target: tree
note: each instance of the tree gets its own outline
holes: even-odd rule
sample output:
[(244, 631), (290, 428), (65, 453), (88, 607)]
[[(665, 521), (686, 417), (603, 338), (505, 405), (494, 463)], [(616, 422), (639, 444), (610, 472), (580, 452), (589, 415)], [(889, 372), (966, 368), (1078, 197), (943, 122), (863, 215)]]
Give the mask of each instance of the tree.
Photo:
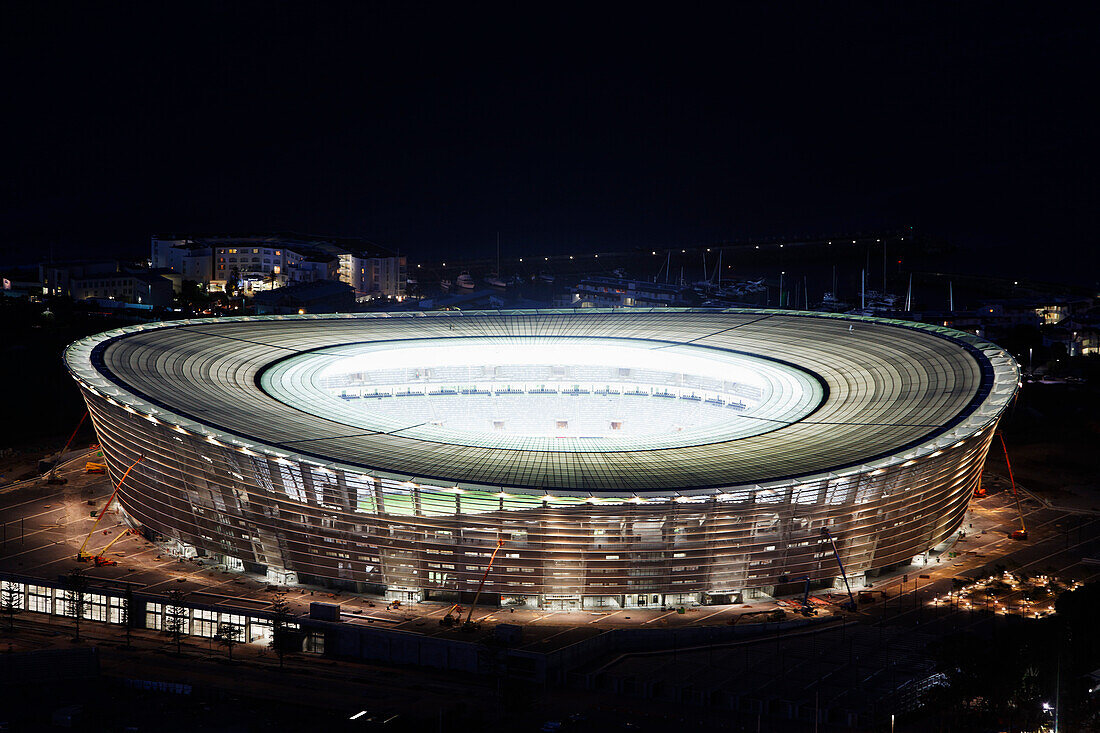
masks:
[(174, 589), (166, 592), (168, 602), (165, 606), (164, 629), (171, 637), (177, 648), (177, 655), (181, 654), (182, 637), (187, 633), (186, 625), (187, 619), (187, 608), (183, 604), (183, 592)]
[(64, 584), (65, 590), (65, 612), (74, 619), (75, 634), (74, 641), (80, 641), (80, 624), (87, 609), (87, 598), (88, 582), (85, 569), (77, 567), (73, 569), (67, 577)]
[(224, 289), (227, 296), (232, 296), (239, 286), (239, 272), (235, 267), (227, 277)]
[(974, 631), (941, 638), (928, 647), (945, 682), (925, 693), (922, 730), (1037, 730), (1049, 725), (1051, 712), (1045, 705), (1057, 704), (1062, 730), (1097, 730), (1097, 706), (1088, 686), (1069, 682), (1082, 679), (1096, 668), (1096, 660), (1100, 655), (1100, 633), (1095, 622), (1095, 610), (1100, 603), (1100, 583), (1091, 583), (1060, 595), (1055, 605), (1057, 614), (1039, 619), (1024, 619), (995, 629), (994, 642)]
[(242, 629), (240, 625), (232, 623), (220, 623), (214, 638), (222, 645), (226, 647), (229, 660), (232, 661), (232, 650), (234, 646), (238, 644), (242, 633)]
[(23, 594), (17, 588), (14, 582), (4, 581), (2, 585), (4, 587), (0, 591), (0, 609), (9, 617), (9, 630), (14, 629), (14, 615), (22, 610)]
[(272, 593), (272, 635), (270, 646), (278, 656), (280, 666), (282, 670), (287, 647), (287, 639), (291, 614), (291, 608), (286, 596), (286, 589), (278, 589)]

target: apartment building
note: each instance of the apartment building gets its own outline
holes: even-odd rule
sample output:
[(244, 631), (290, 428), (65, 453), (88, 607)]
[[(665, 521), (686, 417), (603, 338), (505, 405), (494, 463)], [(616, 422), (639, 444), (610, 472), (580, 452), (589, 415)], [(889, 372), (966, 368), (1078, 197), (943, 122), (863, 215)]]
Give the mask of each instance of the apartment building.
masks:
[(193, 279), (211, 290), (222, 290), (233, 283), (247, 294), (294, 284), (336, 279), (351, 286), (360, 300), (383, 296), (401, 298), (405, 293), (406, 258), (363, 239), (321, 237), (293, 234), (258, 234), (254, 235), (171, 236), (153, 236), (151, 246), (151, 263), (153, 267), (167, 268), (185, 274), (183, 279)]

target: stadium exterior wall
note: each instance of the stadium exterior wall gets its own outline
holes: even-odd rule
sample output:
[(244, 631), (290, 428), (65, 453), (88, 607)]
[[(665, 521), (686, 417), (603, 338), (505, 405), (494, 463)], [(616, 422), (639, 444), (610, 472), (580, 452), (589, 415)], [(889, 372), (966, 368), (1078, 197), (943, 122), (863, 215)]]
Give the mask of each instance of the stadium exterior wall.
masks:
[(831, 583), (840, 573), (823, 529), (833, 534), (848, 574), (857, 576), (908, 561), (950, 537), (960, 527), (996, 428), (999, 413), (968, 437), (923, 457), (883, 467), (849, 470), (810, 480), (727, 488), (722, 494), (564, 502), (551, 496), (531, 497), (521, 510), (492, 494), (435, 487), (258, 453), (186, 430), (138, 412), (78, 379), (115, 482), (142, 455), (118, 495), (129, 521), (150, 535), (281, 578), (291, 572), (300, 581), (359, 590), (384, 590), (393, 598), (451, 597), (474, 592), (499, 538), (505, 543), (485, 585), (485, 598), (552, 608), (638, 606), (733, 600), (789, 582)]

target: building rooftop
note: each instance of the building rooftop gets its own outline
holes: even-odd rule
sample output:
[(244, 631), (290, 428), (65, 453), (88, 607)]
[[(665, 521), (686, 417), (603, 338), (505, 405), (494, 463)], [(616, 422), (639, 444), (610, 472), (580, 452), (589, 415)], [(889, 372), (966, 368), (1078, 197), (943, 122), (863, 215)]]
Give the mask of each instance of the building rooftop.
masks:
[(246, 243), (252, 245), (281, 246), (306, 254), (309, 250), (316, 254), (323, 253), (332, 256), (348, 253), (359, 253), (368, 257), (387, 257), (396, 256), (393, 251), (367, 239), (358, 237), (338, 237), (306, 234), (294, 232), (277, 232), (273, 233), (255, 233), (233, 234), (220, 233), (200, 234), (176, 234), (154, 235), (157, 240), (185, 241), (187, 247), (195, 247), (224, 246), (235, 243)]

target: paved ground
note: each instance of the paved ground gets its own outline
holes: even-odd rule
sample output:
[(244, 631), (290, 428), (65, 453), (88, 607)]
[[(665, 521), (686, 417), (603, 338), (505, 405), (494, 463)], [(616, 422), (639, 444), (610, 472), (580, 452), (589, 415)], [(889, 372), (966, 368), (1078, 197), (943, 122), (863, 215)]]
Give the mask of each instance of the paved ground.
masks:
[[(915, 643), (979, 624), (997, 623), (996, 617), (929, 601), (950, 591), (953, 577), (982, 578), (999, 566), (1086, 582), (1100, 576), (1100, 566), (1081, 563), (1081, 557), (1100, 557), (1100, 513), (1050, 505), (1027, 496), (1022, 503), (1031, 538), (1021, 543), (1006, 536), (1019, 525), (1015, 504), (1004, 482), (987, 474), (990, 495), (973, 503), (961, 537), (931, 555), (928, 566), (904, 568), (873, 581), (854, 615), (835, 610), (837, 623), (773, 637), (599, 660), (573, 675), (571, 687), (545, 688), (510, 685), (509, 681), (345, 662), (304, 654), (292, 656), (281, 673), (270, 650), (258, 645), (238, 645), (233, 666), (225, 667), (225, 650), (205, 638), (185, 637), (182, 656), (177, 658), (164, 634), (135, 630), (132, 650), (124, 648), (119, 628), (85, 621), (80, 635), (99, 648), (103, 671), (110, 679), (133, 678), (193, 684), (207, 702), (152, 722), (139, 716), (171, 704), (162, 696), (117, 708), (130, 716), (123, 722), (167, 730), (188, 730), (223, 722), (229, 711), (312, 722), (331, 730), (351, 729), (349, 717), (362, 708), (400, 713), (404, 729), (538, 730), (541, 720), (560, 720), (577, 711), (588, 717), (576, 730), (606, 730), (626, 724), (637, 730), (667, 730), (669, 726), (715, 729), (755, 730), (762, 720), (731, 718), (722, 696), (732, 691), (765, 700), (779, 695), (804, 708), (859, 710), (859, 701), (848, 694), (850, 686), (887, 667), (893, 675), (922, 675), (926, 659)], [(83, 475), (83, 453), (59, 472), (70, 481), (62, 486), (34, 482), (0, 488), (0, 570), (53, 579), (77, 566), (75, 552), (92, 526), (91, 510), (102, 508), (110, 488), (103, 477)], [(175, 587), (186, 591), (191, 599), (250, 609), (267, 608), (269, 593), (255, 578), (218, 567), (174, 560), (141, 537), (125, 537), (109, 550), (120, 566), (88, 570), (99, 583), (128, 582), (154, 593)], [(682, 615), (656, 610), (627, 610), (608, 613), (475, 610), (474, 619), (521, 623), (529, 649), (548, 650), (611, 628), (723, 624), (739, 615), (778, 607), (770, 601), (754, 605), (701, 607)], [(296, 612), (305, 613), (311, 600), (340, 601), (349, 623), (372, 624), (426, 634), (451, 634), (436, 623), (448, 606), (432, 603), (388, 611), (383, 600), (297, 587), (292, 596)], [(72, 620), (24, 612), (15, 618), (16, 632), (0, 632), (0, 652), (71, 646)], [(97, 552), (123, 529), (110, 515), (88, 545)], [(805, 730), (805, 723), (764, 718), (765, 730)], [(288, 684), (302, 712), (285, 709)], [(73, 690), (59, 690), (58, 701)], [(863, 713), (875, 714), (874, 702)]]
[[(1023, 503), (1031, 539), (1023, 543), (1007, 539), (1008, 532), (1018, 527), (1018, 515), (1010, 492), (994, 477), (986, 477), (991, 496), (974, 502), (964, 527), (965, 534), (930, 554), (927, 567), (906, 567), (874, 580), (871, 588), (852, 588), (874, 602), (860, 604), (860, 615), (918, 613), (928, 599), (949, 590), (952, 576), (978, 576), (998, 564), (1019, 565), (1076, 579), (1092, 578), (1094, 568), (1076, 564), (1081, 554), (1096, 553), (1095, 540), (1100, 529), (1100, 515), (1047, 506), (1028, 497)], [(70, 454), (59, 472), (69, 483), (56, 486), (34, 481), (0, 488), (0, 570), (53, 580), (78, 566), (75, 555), (94, 523), (91, 512), (102, 508), (112, 489), (105, 477), (82, 473), (86, 454)], [(254, 610), (269, 608), (270, 593), (265, 583), (244, 573), (232, 572), (205, 561), (179, 561), (139, 536), (121, 537), (108, 554), (120, 564), (116, 567), (88, 568), (89, 576), (99, 584), (132, 583), (136, 589), (157, 594), (174, 588), (186, 592), (189, 600)], [(677, 626), (726, 624), (741, 615), (775, 610), (779, 606), (771, 599), (750, 604), (689, 608), (685, 614), (660, 609), (562, 612), (477, 608), (472, 617), (488, 624), (505, 622), (524, 625), (526, 647), (540, 651), (560, 647), (611, 628), (659, 628)], [(296, 613), (307, 613), (309, 601), (339, 602), (348, 623), (371, 624), (426, 634), (454, 634), (437, 623), (450, 607), (446, 604), (424, 603), (391, 610), (383, 599), (301, 586), (293, 589), (289, 598)], [(108, 513), (89, 542), (88, 551), (99, 551), (124, 530), (117, 517)], [(841, 615), (838, 609), (824, 611)]]

